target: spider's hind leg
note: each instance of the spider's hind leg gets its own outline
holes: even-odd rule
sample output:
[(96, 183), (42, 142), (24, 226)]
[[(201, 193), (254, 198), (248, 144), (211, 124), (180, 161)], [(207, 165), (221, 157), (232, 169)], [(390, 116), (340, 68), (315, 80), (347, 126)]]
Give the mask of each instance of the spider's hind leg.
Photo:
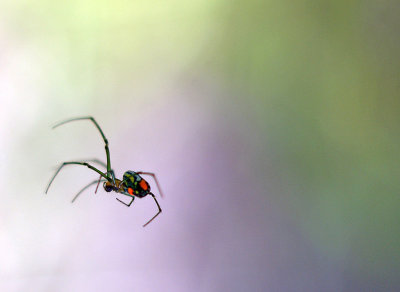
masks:
[(164, 197), (163, 193), (161, 189), (160, 185), (156, 176), (155, 173), (150, 172), (138, 171), (137, 173), (139, 174), (148, 175), (152, 176), (156, 184), (159, 191), (160, 196), (163, 197)]
[(149, 193), (153, 198), (158, 208), (158, 211), (148, 222), (143, 225), (143, 227), (145, 227), (157, 217), (162, 211), (162, 210), (154, 194), (153, 193)]
[(132, 196), (128, 195), (132, 198), (131, 200), (129, 204), (128, 204), (117, 198), (116, 199), (120, 202), (127, 206), (128, 207), (130, 207), (133, 202), (135, 198), (136, 197)]

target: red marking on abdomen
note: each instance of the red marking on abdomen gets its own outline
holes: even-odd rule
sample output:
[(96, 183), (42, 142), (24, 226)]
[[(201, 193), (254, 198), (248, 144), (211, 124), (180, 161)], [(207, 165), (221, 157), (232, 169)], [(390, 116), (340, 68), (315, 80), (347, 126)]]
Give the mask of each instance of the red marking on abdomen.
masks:
[(143, 179), (139, 182), (139, 184), (142, 189), (146, 191), (148, 189), (148, 185), (146, 181)]

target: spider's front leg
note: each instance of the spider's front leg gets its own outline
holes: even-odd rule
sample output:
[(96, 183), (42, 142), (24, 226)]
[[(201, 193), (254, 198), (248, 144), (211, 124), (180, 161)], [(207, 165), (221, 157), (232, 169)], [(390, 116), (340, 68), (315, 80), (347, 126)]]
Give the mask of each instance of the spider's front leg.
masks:
[(105, 144), (105, 148), (107, 161), (106, 168), (107, 166), (107, 173), (109, 173), (113, 170), (111, 168), (110, 153), (108, 143), (108, 141), (99, 125), (93, 117), (89, 116), (85, 116), (83, 117), (79, 117), (66, 120), (59, 123), (54, 126), (53, 125), (53, 129), (58, 127), (62, 125), (73, 121), (84, 120), (91, 120), (100, 133), (102, 137)]
[(98, 173), (102, 177), (106, 180), (109, 181), (112, 179), (107, 176), (107, 175), (91, 165), (85, 162), (78, 162), (72, 161), (74, 162), (66, 162), (62, 163), (60, 167), (57, 170), (51, 179), (45, 191), (46, 195), (53, 181), (62, 168), (67, 165), (80, 165), (85, 166), (94, 171)]

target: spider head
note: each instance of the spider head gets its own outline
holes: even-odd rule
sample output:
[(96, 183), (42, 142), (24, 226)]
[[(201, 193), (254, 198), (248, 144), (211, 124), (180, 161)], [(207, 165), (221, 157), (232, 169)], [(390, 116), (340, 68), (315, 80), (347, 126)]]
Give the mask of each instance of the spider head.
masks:
[(147, 195), (150, 191), (150, 185), (137, 173), (133, 171), (128, 171), (124, 173), (123, 178), (123, 183), (125, 187), (125, 191), (132, 195), (136, 196), (140, 198), (141, 198)]
[(114, 188), (112, 184), (113, 183), (108, 182), (110, 181), (106, 181), (103, 183), (103, 187), (106, 192), (111, 192)]

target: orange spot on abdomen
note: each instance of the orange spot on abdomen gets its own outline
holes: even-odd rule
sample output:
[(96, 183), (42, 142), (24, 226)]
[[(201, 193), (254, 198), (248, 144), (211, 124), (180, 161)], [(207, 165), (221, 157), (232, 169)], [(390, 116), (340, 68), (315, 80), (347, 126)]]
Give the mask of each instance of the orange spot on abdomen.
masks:
[(146, 181), (143, 179), (139, 182), (139, 184), (142, 189), (146, 191), (148, 189), (148, 185)]

